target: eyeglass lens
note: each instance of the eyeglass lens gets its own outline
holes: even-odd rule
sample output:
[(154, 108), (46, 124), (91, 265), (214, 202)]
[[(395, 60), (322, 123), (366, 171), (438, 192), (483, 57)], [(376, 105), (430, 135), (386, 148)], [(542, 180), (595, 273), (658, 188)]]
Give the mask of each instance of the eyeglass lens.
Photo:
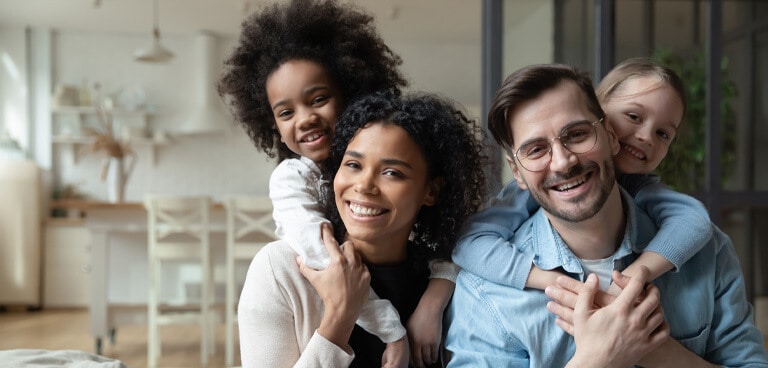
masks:
[(591, 150), (594, 146), (596, 142), (596, 133), (595, 126), (601, 119), (594, 122), (584, 121), (569, 125), (562, 133), (561, 135), (550, 140), (540, 139), (528, 142), (519, 147), (515, 155), (518, 159), (523, 167), (531, 171), (541, 171), (551, 160), (552, 145), (555, 140), (559, 140), (565, 149), (575, 154), (585, 153)]

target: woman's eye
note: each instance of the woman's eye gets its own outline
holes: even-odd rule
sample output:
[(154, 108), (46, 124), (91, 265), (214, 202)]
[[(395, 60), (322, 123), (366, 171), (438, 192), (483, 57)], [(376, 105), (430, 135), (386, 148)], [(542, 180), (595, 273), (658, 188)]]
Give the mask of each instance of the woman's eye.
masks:
[(386, 176), (396, 177), (401, 178), (405, 176), (400, 172), (396, 170), (392, 169), (388, 169), (390, 170), (386, 170), (382, 173)]
[(355, 169), (359, 169), (360, 167), (359, 163), (358, 163), (354, 161), (347, 161), (342, 165), (348, 168)]

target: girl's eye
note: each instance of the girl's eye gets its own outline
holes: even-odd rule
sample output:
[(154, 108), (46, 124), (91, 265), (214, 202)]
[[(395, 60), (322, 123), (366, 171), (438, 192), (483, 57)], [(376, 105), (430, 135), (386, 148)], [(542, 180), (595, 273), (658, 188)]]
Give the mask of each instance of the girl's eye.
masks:
[(318, 96), (313, 99), (312, 102), (313, 105), (318, 105), (323, 103), (327, 101), (329, 99), (325, 96)]
[(282, 110), (278, 112), (277, 116), (281, 118), (285, 118), (291, 116), (293, 112), (292, 110)]
[(629, 119), (635, 122), (639, 122), (640, 121), (640, 117), (638, 114), (632, 113), (628, 113), (626, 114)]
[(662, 139), (667, 140), (671, 139), (671, 135), (665, 131), (661, 130), (660, 129), (657, 133)]

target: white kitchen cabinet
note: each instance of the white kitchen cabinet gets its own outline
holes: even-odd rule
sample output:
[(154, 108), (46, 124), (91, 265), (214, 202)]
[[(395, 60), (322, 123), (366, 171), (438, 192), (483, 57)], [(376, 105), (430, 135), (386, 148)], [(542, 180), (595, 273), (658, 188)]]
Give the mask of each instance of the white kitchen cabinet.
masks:
[(43, 272), (44, 276), (43, 289), (43, 307), (87, 307), (90, 301), (89, 274), (91, 267), (90, 242), (90, 235), (82, 220), (76, 219), (48, 219), (45, 229)]

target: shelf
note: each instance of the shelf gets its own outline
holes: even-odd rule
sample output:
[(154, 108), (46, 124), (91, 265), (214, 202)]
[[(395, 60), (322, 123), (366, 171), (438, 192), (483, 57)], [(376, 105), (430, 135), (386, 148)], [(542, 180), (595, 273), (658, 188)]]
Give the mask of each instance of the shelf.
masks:
[[(130, 148), (145, 147), (150, 148), (150, 161), (153, 165), (156, 164), (156, 151), (157, 147), (168, 145), (168, 142), (161, 142), (148, 138), (134, 138), (128, 141)], [(54, 136), (51, 140), (53, 144), (71, 146), (73, 150), (78, 146), (90, 145), (94, 143), (95, 139), (91, 137), (60, 136)], [(76, 164), (83, 152), (79, 149), (75, 152), (73, 152), (73, 160)]]
[[(51, 109), (52, 113), (57, 114), (97, 114), (97, 109), (92, 106), (56, 106)], [(145, 110), (138, 109), (134, 110), (116, 109), (103, 109), (103, 112), (112, 114), (114, 116), (130, 116), (128, 115), (145, 116), (150, 114)]]

